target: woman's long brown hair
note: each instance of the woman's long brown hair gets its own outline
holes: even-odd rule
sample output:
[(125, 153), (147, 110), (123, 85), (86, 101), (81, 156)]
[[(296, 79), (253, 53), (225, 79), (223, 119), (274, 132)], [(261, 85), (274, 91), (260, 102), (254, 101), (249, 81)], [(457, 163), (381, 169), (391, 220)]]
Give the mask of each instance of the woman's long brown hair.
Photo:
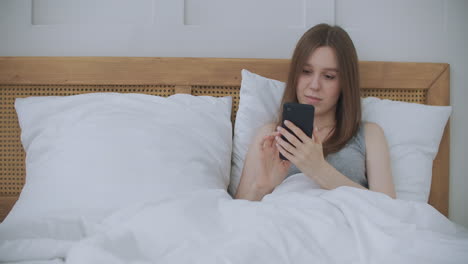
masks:
[[(301, 38), (297, 44), (291, 60), (288, 78), (285, 91), (283, 95), (281, 106), (286, 102), (298, 102), (296, 90), (298, 79), (308, 58), (317, 48), (326, 46), (332, 48), (335, 52), (337, 58), (339, 73), (340, 96), (337, 102), (335, 118), (336, 120), (336, 126), (332, 133), (323, 144), (324, 156), (338, 151), (345, 146), (348, 141), (357, 133), (361, 119), (360, 87), (359, 78), (359, 70), (357, 54), (353, 43), (347, 32), (338, 26), (331, 26), (327, 24), (319, 24), (308, 30)], [(280, 110), (279, 126), (282, 119), (282, 108)]]

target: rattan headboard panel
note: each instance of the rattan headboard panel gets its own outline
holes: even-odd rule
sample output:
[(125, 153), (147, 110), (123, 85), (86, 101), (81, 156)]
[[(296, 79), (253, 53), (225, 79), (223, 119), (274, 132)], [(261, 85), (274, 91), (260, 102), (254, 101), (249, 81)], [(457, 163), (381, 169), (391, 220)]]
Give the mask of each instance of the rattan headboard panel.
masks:
[[(289, 63), (286, 59), (236, 59), (214, 58), (167, 58), (95, 57), (0, 57), (0, 221), (4, 218), (17, 199), (24, 183), (25, 170), (24, 165), (25, 154), (20, 142), (20, 132), (13, 100), (18, 97), (55, 95), (60, 96), (96, 92), (123, 92), (142, 93), (163, 96), (169, 96), (175, 93), (190, 93), (194, 95), (233, 96), (232, 120), (234, 121), (238, 107), (241, 76), (240, 71), (244, 68), (269, 78), (285, 81)], [(360, 62), (361, 74), (362, 97), (372, 96), (388, 99), (432, 105), (449, 105), (449, 64), (437, 63)], [(448, 216), (449, 136), (449, 125), (447, 125), (437, 156), (434, 162), (432, 186), (429, 203)]]
[(362, 89), (361, 92), (362, 97), (378, 97), (384, 99), (394, 100), (413, 103), (425, 104), (427, 101), (427, 90), (423, 89)]
[[(0, 168), (1, 173), (0, 178), (0, 196), (19, 196), (24, 183), (25, 175), (25, 169), (24, 165), (25, 153), (22, 147), (20, 139), (21, 133), (16, 113), (14, 107), (15, 98), (34, 96), (61, 96), (100, 92), (141, 93), (166, 97), (175, 94), (175, 85), (0, 85), (0, 107), (4, 110), (0, 118), (0, 140), (2, 143), (0, 146), (0, 157), (1, 161)], [(363, 97), (372, 96), (387, 99), (418, 103), (426, 103), (426, 90), (422, 89), (410, 89), (406, 90), (386, 89), (362, 89), (362, 93)], [(191, 94), (199, 96), (214, 96), (218, 97), (227, 96), (231, 96), (233, 100), (232, 113), (232, 120), (234, 122), (239, 103), (239, 86), (191, 86)]]

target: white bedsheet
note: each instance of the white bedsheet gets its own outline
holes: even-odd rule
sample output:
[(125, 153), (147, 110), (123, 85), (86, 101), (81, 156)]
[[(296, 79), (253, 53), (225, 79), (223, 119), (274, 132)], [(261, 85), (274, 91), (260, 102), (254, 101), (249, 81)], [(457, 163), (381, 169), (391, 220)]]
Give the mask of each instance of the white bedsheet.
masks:
[(29, 263), (202, 263), (402, 263), (468, 263), (468, 231), (450, 221), (429, 205), (423, 203), (394, 200), (382, 194), (349, 187), (342, 187), (329, 191), (317, 189), (313, 182), (300, 173), (289, 178), (271, 194), (265, 197), (261, 203), (242, 200), (234, 200), (223, 190), (196, 192), (183, 196), (173, 197), (161, 202), (140, 204), (125, 208), (101, 219), (52, 219), (22, 223), (4, 223), (0, 225), (0, 261), (5, 262), (23, 261)]

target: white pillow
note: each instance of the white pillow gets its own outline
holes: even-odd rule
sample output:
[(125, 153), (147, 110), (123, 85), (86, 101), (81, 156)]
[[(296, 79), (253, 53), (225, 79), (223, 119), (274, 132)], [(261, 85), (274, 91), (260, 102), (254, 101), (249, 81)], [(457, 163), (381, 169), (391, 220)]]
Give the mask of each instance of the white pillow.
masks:
[(15, 105), (22, 131), (21, 140), (26, 152), (26, 183), (17, 202), (5, 222), (31, 219), (89, 217), (101, 216), (120, 207), (146, 201), (157, 201), (169, 196), (191, 191), (209, 189), (224, 189), (228, 186), (232, 146), (231, 97), (218, 98), (177, 94), (166, 98), (140, 94), (96, 93), (61, 97), (33, 97), (17, 99)]
[[(363, 121), (375, 122), (381, 126), (389, 144), (393, 176), (398, 199), (402, 199), (427, 202), (429, 194), (432, 175), (432, 163), (437, 153), (444, 128), (451, 113), (451, 106), (432, 106), (378, 99), (369, 97), (362, 99)], [(233, 147), (233, 160), (229, 190), (232, 195), (236, 192), (242, 171), (244, 159), (250, 143), (259, 127), (263, 125), (277, 120), (282, 96), (285, 87), (284, 83), (266, 78), (243, 70), (239, 107), (235, 123)]]
[(433, 161), (437, 154), (444, 129), (452, 110), (452, 106), (434, 106), (388, 100), (384, 100), (373, 97), (368, 97), (361, 100), (363, 113), (362, 120), (377, 123), (384, 131), (389, 146), (390, 152), (393, 177), (397, 195), (399, 199), (427, 202), (429, 198), (432, 176)]

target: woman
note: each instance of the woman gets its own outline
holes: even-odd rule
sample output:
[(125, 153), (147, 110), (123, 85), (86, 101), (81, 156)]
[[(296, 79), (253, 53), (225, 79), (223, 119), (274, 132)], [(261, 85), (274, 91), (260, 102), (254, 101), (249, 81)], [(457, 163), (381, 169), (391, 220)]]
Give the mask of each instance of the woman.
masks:
[[(307, 137), (300, 129), (286, 120), (285, 125), (293, 131), (295, 135), (290, 133), (279, 124), (268, 124), (262, 127), (249, 147), (236, 197), (241, 199), (260, 200), (282, 182), (287, 176), (301, 172), (312, 179), (324, 189), (332, 189), (342, 186), (350, 186), (384, 193), (395, 199), (395, 192), (391, 172), (389, 152), (383, 131), (377, 124), (361, 122), (361, 112), (359, 82), (359, 74), (357, 54), (349, 35), (340, 27), (321, 24), (308, 30), (297, 43), (291, 62), (289, 75), (281, 105), (286, 102), (295, 102), (314, 105), (315, 109), (313, 137)], [(289, 161), (279, 159), (279, 153), (283, 154)], [(282, 139), (281, 135), (287, 138), (290, 143)]]

